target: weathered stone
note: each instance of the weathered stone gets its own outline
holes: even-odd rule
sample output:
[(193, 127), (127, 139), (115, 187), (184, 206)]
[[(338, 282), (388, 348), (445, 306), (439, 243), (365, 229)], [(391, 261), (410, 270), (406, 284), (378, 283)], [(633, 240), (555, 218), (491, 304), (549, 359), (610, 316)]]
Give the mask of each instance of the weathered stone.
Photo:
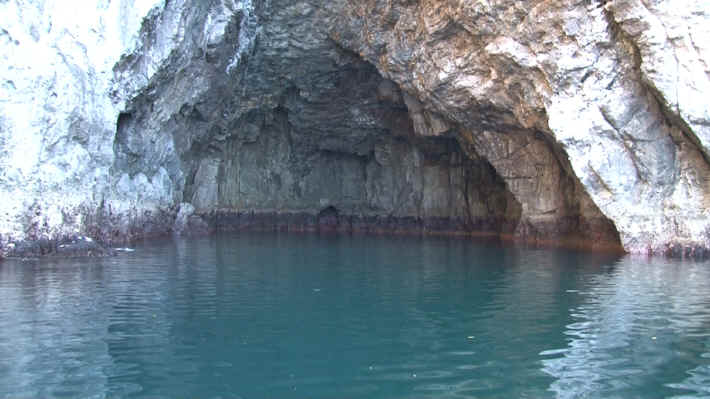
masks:
[(56, 240), (42, 239), (27, 241), (27, 240), (9, 244), (5, 256), (9, 258), (33, 258), (49, 256), (54, 257), (97, 257), (110, 256), (114, 255), (114, 251), (103, 244), (99, 243), (88, 237), (77, 235)]
[[(432, 110), (463, 126), (465, 141), (491, 162), (524, 209), (520, 225), (535, 228), (549, 220), (561, 220), (578, 215), (582, 225), (599, 224), (606, 216), (612, 220), (626, 249), (633, 252), (665, 253), (672, 245), (708, 247), (707, 168), (701, 127), (709, 109), (700, 97), (709, 81), (704, 62), (710, 55), (694, 36), (707, 37), (704, 23), (692, 23), (707, 18), (708, 5), (700, 2), (636, 1), (575, 2), (571, 1), (495, 2), (438, 1), (404, 2), (372, 0), (353, 6), (342, 4), (351, 13), (336, 11), (333, 37), (346, 47), (354, 49), (383, 73)], [(682, 91), (689, 102), (685, 111), (676, 99)]]
[(572, 242), (587, 246), (621, 245), (630, 252), (688, 252), (710, 248), (708, 217), (710, 110), (702, 98), (710, 87), (708, 6), (702, 1), (638, 0), (583, 1), (561, 0), (512, 1), (418, 0), (331, 0), (223, 0), (206, 2), (135, 0), (104, 2), (83, 9), (81, 19), (58, 0), (22, 2), (11, 0), (0, 3), (2, 64), (0, 127), (0, 253), (12, 251), (7, 244), (28, 245), (42, 255), (42, 244), (80, 233), (106, 243), (161, 233), (245, 229), (418, 232), (480, 232), (543, 242)]
[[(48, 240), (55, 242), (64, 237), (94, 229), (89, 219), (104, 207), (129, 214), (151, 209), (151, 203), (127, 202), (113, 195), (111, 166), (114, 158), (113, 145), (120, 105), (113, 101), (111, 95), (112, 68), (122, 54), (130, 52), (139, 43), (139, 29), (144, 17), (159, 1), (102, 1), (87, 6), (75, 7), (59, 1), (4, 1), (0, 3), (0, 18), (3, 22), (0, 31), (0, 77), (0, 199), (0, 252), (10, 250), (7, 244), (24, 240)], [(162, 187), (153, 191), (161, 198), (170, 193)]]

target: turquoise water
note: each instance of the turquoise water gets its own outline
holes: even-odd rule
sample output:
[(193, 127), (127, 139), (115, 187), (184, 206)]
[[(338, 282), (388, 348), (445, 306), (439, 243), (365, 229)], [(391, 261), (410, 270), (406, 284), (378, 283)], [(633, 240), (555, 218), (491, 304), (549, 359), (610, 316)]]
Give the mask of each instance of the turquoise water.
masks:
[(0, 265), (0, 398), (342, 398), (710, 398), (710, 263), (583, 254), (567, 251), (533, 250), (474, 243), (465, 239), (257, 234), (239, 236), (153, 241), (115, 258), (43, 261), (8, 261)]

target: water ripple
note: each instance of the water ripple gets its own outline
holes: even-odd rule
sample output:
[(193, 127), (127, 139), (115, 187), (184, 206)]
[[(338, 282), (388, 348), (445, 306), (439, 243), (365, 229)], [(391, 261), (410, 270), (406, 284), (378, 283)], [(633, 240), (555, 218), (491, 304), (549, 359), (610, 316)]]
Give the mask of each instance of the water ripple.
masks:
[(671, 397), (693, 397), (704, 393), (710, 370), (698, 344), (710, 339), (710, 310), (707, 306), (708, 285), (710, 278), (707, 264), (699, 263), (674, 264), (664, 260), (643, 261), (628, 258), (618, 264), (613, 274), (595, 275), (582, 296), (582, 303), (569, 311), (573, 321), (566, 325), (565, 335), (570, 339), (566, 348), (552, 349), (541, 352), (544, 371), (557, 379), (549, 387), (559, 398), (596, 397)]
[(40, 397), (119, 398), (304, 398), (562, 398), (707, 397), (710, 377), (710, 264), (611, 258), (564, 251), (544, 251), (477, 245), (467, 240), (254, 234), (201, 240), (169, 240), (134, 246), (135, 250), (110, 259), (1, 263), (0, 273), (0, 399)]

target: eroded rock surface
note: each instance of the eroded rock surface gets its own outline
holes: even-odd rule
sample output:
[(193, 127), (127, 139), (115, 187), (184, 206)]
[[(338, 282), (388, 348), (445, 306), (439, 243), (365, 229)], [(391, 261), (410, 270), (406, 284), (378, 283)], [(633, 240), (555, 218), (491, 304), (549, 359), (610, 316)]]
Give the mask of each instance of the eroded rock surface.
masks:
[(123, 54), (138, 46), (143, 18), (159, 1), (100, 1), (84, 8), (57, 1), (5, 1), (0, 4), (0, 46), (2, 50), (0, 69), (0, 205), (0, 244), (5, 250), (10, 242), (26, 240), (50, 240), (56, 243), (80, 233), (88, 234), (97, 230), (97, 220), (110, 216), (113, 227), (123, 232), (143, 230), (141, 223), (157, 223), (156, 214), (145, 214), (161, 207), (167, 209), (173, 202), (171, 192), (147, 179), (139, 190), (146, 202), (127, 201), (116, 195), (116, 186), (111, 184), (117, 115), (122, 105), (111, 98), (114, 65)]
[(442, 1), (405, 2), (372, 0), (332, 17), (347, 28), (333, 30), (333, 37), (379, 67), (380, 71), (437, 113), (459, 124), (467, 134), (461, 136), (495, 166), (523, 207), (523, 217), (535, 225), (542, 215), (552, 215), (553, 220), (579, 213), (585, 220), (598, 221), (601, 214), (612, 220), (627, 251), (655, 253), (708, 247), (708, 213), (706, 205), (708, 164), (703, 136), (709, 108), (701, 99), (708, 81), (706, 60), (708, 31), (699, 21), (707, 18), (708, 6), (703, 2), (637, 1), (492, 1), (488, 2)]
[(125, 0), (99, 3), (78, 21), (58, 1), (0, 2), (4, 25), (0, 31), (4, 56), (0, 113), (0, 196), (0, 243), (60, 239), (79, 233), (107, 242), (160, 233), (258, 228), (296, 230), (469, 232), (510, 235), (525, 240), (572, 243), (590, 247), (622, 245), (628, 251), (648, 253), (689, 252), (710, 248), (707, 206), (710, 108), (701, 100), (710, 82), (707, 69), (710, 7), (699, 1), (624, 0), (596, 1), (546, 0), (529, 1), (399, 0), (332, 1), (226, 0), (204, 2)]

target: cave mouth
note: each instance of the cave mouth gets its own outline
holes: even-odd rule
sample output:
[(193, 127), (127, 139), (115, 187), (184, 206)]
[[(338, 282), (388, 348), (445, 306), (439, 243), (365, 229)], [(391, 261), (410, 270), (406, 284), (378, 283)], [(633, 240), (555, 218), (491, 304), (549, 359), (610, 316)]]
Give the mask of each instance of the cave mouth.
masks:
[[(114, 173), (132, 176), (146, 169), (149, 180), (161, 167), (169, 178), (175, 193), (172, 206), (187, 202), (213, 231), (261, 230), (428, 234), (460, 234), (520, 238), (532, 242), (549, 237), (548, 243), (568, 236), (584, 236), (582, 219), (574, 215), (542, 220), (524, 219), (523, 206), (495, 166), (468, 144), (458, 124), (428, 109), (396, 83), (383, 77), (374, 65), (363, 60), (359, 55), (329, 42), (330, 50), (286, 59), (258, 44), (234, 73), (225, 74), (220, 60), (205, 61), (198, 56), (185, 65), (168, 65), (154, 77), (150, 87), (133, 99), (117, 122)], [(199, 89), (177, 79), (191, 74), (201, 77)]]
[(317, 223), (319, 231), (336, 231), (340, 223), (339, 212), (336, 207), (332, 206), (328, 206), (320, 211), (317, 215)]
[[(149, 179), (162, 167), (175, 191), (174, 204), (189, 203), (213, 231), (253, 230), (434, 233), (480, 233), (493, 235), (512, 232), (520, 216), (520, 206), (508, 191), (504, 182), (488, 162), (463, 150), (453, 129), (434, 136), (423, 136), (414, 129), (417, 117), (412, 114), (398, 85), (382, 77), (374, 66), (347, 50), (335, 48), (340, 64), (328, 59), (305, 60), (307, 73), (296, 80), (284, 79), (283, 60), (275, 61), (258, 47), (241, 73), (225, 74), (217, 68), (190, 64), (182, 69), (198, 69), (208, 82), (206, 89), (186, 100), (171, 71), (172, 66), (156, 77), (150, 89), (138, 95), (118, 118), (113, 170), (116, 176), (133, 176), (145, 169)], [(263, 81), (279, 77), (278, 84), (242, 87), (242, 81)], [(253, 99), (264, 97), (275, 100), (263, 103)], [(153, 112), (160, 103), (161, 113)]]

